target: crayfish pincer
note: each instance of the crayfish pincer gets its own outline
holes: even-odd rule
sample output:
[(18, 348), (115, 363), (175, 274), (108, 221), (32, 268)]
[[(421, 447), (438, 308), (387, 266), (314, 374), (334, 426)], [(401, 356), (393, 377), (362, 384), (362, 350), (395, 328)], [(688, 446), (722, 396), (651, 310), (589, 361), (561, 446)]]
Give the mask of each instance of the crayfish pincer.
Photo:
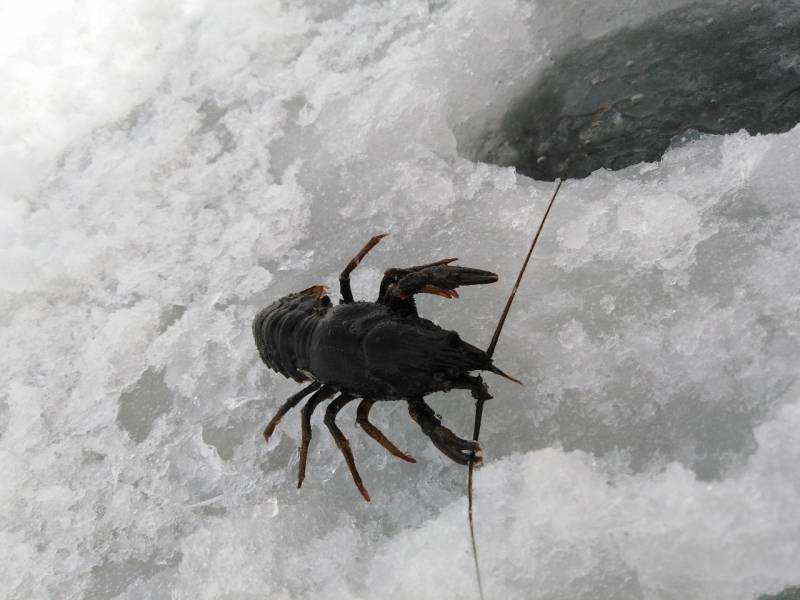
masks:
[(406, 400), (412, 418), (440, 451), (459, 464), (481, 461), (479, 443), (460, 438), (444, 425), (423, 398), (429, 393), (458, 389), (468, 389), (474, 398), (481, 401), (491, 398), (481, 377), (470, 373), (477, 371), (489, 371), (515, 381), (495, 366), (486, 352), (462, 340), (456, 332), (443, 329), (418, 315), (414, 295), (422, 292), (456, 299), (458, 286), (488, 284), (498, 281), (497, 274), (482, 270), (453, 266), (454, 258), (407, 268), (391, 268), (384, 273), (376, 302), (354, 301), (348, 275), (384, 236), (375, 235), (348, 264), (339, 277), (341, 301), (334, 307), (324, 286), (317, 285), (281, 298), (258, 313), (253, 322), (253, 332), (260, 356), (269, 368), (306, 386), (283, 403), (263, 432), (267, 442), (283, 416), (310, 395), (301, 412), (301, 437), (298, 486), (302, 486), (311, 434), (311, 416), (321, 402), (337, 396), (327, 407), (324, 421), (345, 459), (359, 492), (368, 502), (370, 498), (357, 469), (348, 441), (336, 423), (337, 413), (349, 402), (361, 397), (357, 412), (357, 422), (366, 433), (393, 455), (408, 462), (415, 462), (413, 458), (396, 447), (369, 419), (369, 413), (375, 401)]

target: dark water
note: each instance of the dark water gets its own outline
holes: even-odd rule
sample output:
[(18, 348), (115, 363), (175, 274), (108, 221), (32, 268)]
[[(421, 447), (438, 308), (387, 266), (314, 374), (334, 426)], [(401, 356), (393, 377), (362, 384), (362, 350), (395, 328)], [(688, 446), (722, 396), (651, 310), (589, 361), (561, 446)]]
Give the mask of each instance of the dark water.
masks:
[(758, 598), (758, 600), (800, 600), (800, 586), (783, 589), (783, 591), (777, 594), (773, 595), (763, 595)]
[(800, 121), (800, 2), (771, 2), (724, 10), (697, 4), (664, 14), (633, 29), (625, 29), (577, 48), (556, 59), (555, 63), (507, 113), (499, 130), (487, 132), (477, 160), (516, 167), (519, 172), (538, 179), (552, 180), (558, 177), (584, 177), (599, 168), (619, 169), (639, 162), (658, 160), (676, 136), (704, 133), (729, 133), (744, 129), (753, 134), (787, 131)]

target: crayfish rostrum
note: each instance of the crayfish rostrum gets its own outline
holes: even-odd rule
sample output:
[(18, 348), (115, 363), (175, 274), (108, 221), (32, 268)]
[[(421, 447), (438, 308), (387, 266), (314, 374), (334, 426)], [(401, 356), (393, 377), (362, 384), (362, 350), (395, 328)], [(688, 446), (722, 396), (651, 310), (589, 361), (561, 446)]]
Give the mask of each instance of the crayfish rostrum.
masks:
[(496, 274), (482, 270), (453, 266), (454, 258), (407, 268), (391, 268), (384, 273), (375, 302), (354, 301), (348, 276), (365, 256), (386, 234), (374, 236), (348, 264), (339, 277), (341, 300), (335, 307), (323, 286), (317, 285), (281, 298), (258, 313), (253, 323), (253, 331), (259, 354), (269, 368), (306, 386), (283, 403), (263, 432), (267, 442), (283, 416), (311, 394), (302, 409), (298, 487), (302, 486), (311, 434), (311, 415), (321, 402), (338, 395), (327, 407), (324, 421), (345, 459), (359, 492), (368, 502), (370, 498), (357, 469), (348, 441), (336, 423), (336, 414), (349, 402), (361, 397), (357, 412), (357, 422), (366, 433), (393, 455), (408, 462), (415, 462), (412, 457), (398, 449), (369, 419), (369, 412), (375, 402), (387, 400), (405, 400), (411, 416), (439, 450), (459, 464), (479, 463), (481, 457), (479, 443), (460, 438), (444, 425), (424, 399), (427, 394), (455, 389), (467, 389), (475, 399), (482, 401), (491, 397), (481, 376), (470, 374), (475, 371), (489, 371), (516, 381), (496, 367), (486, 352), (462, 340), (456, 332), (443, 329), (418, 315), (413, 295), (426, 292), (448, 298), (458, 297), (456, 287), (494, 283), (498, 279)]

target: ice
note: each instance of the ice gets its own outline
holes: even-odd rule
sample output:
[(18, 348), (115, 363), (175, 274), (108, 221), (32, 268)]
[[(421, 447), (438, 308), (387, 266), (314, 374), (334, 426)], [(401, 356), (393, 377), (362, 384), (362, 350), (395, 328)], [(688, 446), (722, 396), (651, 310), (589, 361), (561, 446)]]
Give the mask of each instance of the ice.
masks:
[[(355, 428), (352, 406), (340, 416), (373, 502), (362, 502), (318, 414), (303, 490), (295, 489), (300, 415), (291, 412), (266, 447), (260, 432), (278, 404), (298, 388), (260, 364), (249, 327), (256, 310), (283, 294), (320, 283), (332, 286), (345, 262), (375, 232), (391, 233), (353, 275), (356, 297), (374, 298), (382, 269), (458, 255), (464, 265), (497, 271), (499, 284), (465, 290), (457, 302), (423, 297), (419, 310), (477, 345), (487, 344), (527, 245), (554, 187), (503, 167), (470, 161), (482, 138), (561, 51), (682, 6), (687, 2), (495, 2), (240, 2), (76, 4), (69, 10), (43, 2), (3, 20), (1, 72), (11, 87), (3, 99), (0, 223), (0, 324), (5, 351), (0, 359), (0, 596), (10, 598), (444, 598), (477, 596), (466, 528), (465, 470), (438, 454), (398, 402), (375, 406), (374, 420), (417, 464), (398, 462)], [(476, 476), (477, 534), (488, 598), (593, 599), (748, 599), (800, 583), (800, 401), (797, 377), (800, 352), (800, 167), (800, 128), (773, 135), (688, 136), (658, 161), (565, 182), (497, 348), (496, 362), (525, 386), (486, 376), (495, 399), (487, 405), (482, 436), (486, 465)], [(473, 402), (462, 392), (430, 398), (448, 425), (466, 437), (472, 427)]]

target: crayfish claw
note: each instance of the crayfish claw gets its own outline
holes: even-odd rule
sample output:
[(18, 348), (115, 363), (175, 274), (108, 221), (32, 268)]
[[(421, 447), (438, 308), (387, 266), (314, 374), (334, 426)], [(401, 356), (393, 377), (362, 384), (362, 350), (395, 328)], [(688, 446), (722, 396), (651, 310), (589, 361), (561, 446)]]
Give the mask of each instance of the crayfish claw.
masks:
[(481, 447), (477, 442), (460, 438), (449, 429), (441, 424), (441, 420), (422, 398), (409, 399), (409, 412), (413, 420), (417, 422), (423, 431), (440, 451), (458, 464), (467, 465), (473, 460), (473, 454), (480, 463)]
[(441, 264), (410, 272), (398, 281), (398, 291), (404, 295), (412, 295), (420, 292), (433, 294), (449, 298), (457, 298), (458, 294), (454, 289), (460, 286), (479, 285), (493, 283), (499, 279), (495, 273), (477, 269)]
[(468, 465), (471, 461), (473, 465), (476, 468), (481, 466), (483, 462), (483, 453), (481, 448), (478, 442), (474, 442), (474, 448), (467, 455), (467, 463)]

